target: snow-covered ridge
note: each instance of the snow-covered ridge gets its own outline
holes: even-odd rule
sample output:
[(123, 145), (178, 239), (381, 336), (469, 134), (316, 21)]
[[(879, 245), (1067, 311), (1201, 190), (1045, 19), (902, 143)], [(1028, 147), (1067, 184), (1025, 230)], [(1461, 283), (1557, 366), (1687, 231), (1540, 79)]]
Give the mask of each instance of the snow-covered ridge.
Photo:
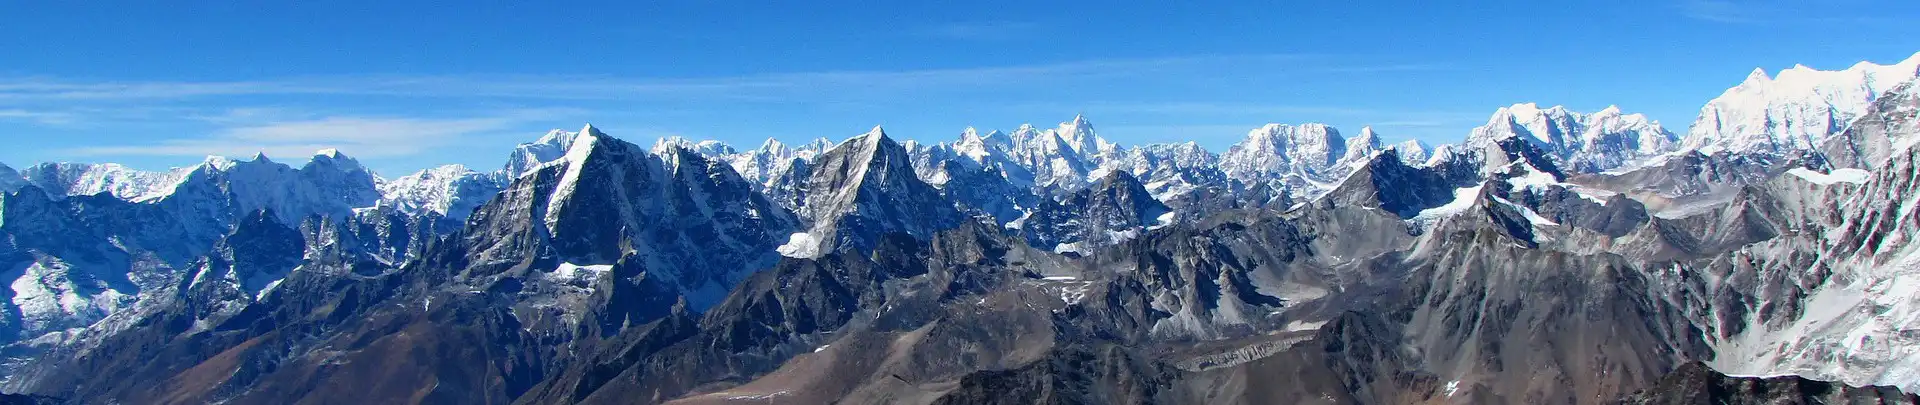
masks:
[(1688, 134), (1685, 144), (1689, 149), (1726, 150), (1739, 153), (1760, 152), (1781, 152), (1816, 149), (1830, 136), (1844, 129), (1850, 122), (1864, 113), (1877, 97), (1900, 83), (1920, 76), (1920, 52), (1900, 62), (1886, 65), (1862, 62), (1843, 70), (1831, 71), (1814, 69), (1799, 64), (1770, 78), (1763, 69), (1755, 68), (1745, 80), (1707, 103), (1703, 108)]
[(1482, 149), (1502, 139), (1515, 138), (1525, 139), (1560, 160), (1561, 165), (1579, 172), (1601, 172), (1625, 166), (1673, 151), (1677, 147), (1678, 137), (1655, 121), (1640, 114), (1625, 114), (1615, 105), (1590, 114), (1571, 111), (1562, 105), (1542, 108), (1533, 103), (1521, 103), (1497, 109), (1487, 123), (1471, 131), (1466, 144), (1471, 148)]

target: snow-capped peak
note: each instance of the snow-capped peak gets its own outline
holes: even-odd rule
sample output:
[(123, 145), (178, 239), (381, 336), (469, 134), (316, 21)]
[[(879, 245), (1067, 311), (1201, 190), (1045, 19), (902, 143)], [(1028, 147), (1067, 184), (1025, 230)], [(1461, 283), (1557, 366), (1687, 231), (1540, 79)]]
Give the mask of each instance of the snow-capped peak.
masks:
[(551, 130), (534, 142), (519, 144), (509, 156), (507, 164), (502, 168), (502, 173), (510, 178), (517, 177), (543, 164), (563, 157), (582, 136), (605, 135), (590, 124), (586, 124), (579, 133), (557, 129)]
[(1393, 150), (1403, 163), (1410, 166), (1416, 166), (1424, 164), (1431, 157), (1431, 148), (1425, 143), (1416, 139), (1411, 139), (1390, 146), (1389, 149)]
[[(1219, 167), (1228, 178), (1250, 183), (1261, 183), (1284, 186), (1296, 195), (1307, 196), (1317, 195), (1333, 187), (1333, 183), (1352, 171), (1348, 162), (1349, 157), (1363, 159), (1378, 149), (1377, 137), (1362, 139), (1352, 144), (1335, 128), (1319, 123), (1307, 123), (1298, 125), (1268, 124), (1250, 131), (1244, 140), (1230, 147), (1227, 152), (1221, 155)], [(1363, 136), (1373, 136), (1372, 131), (1363, 131)]]
[(788, 150), (788, 146), (774, 138), (767, 138), (756, 151), (764, 153), (777, 154), (785, 154)]
[(488, 199), (502, 187), (496, 178), (469, 169), (463, 165), (453, 164), (424, 170), (383, 183), (379, 187), (383, 204), (411, 214), (436, 213), (453, 220), (464, 220), (473, 209)]
[(702, 155), (710, 158), (714, 158), (737, 154), (738, 152), (731, 146), (716, 140), (705, 140), (695, 141), (679, 136), (660, 137), (649, 150), (656, 155), (663, 155), (667, 153), (669, 147), (679, 147)]
[(1372, 154), (1383, 150), (1378, 134), (1368, 125), (1362, 128), (1356, 137), (1346, 140), (1346, 149), (1338, 161), (1349, 162), (1366, 160)]
[(1559, 105), (1543, 108), (1533, 103), (1520, 103), (1497, 109), (1486, 124), (1471, 131), (1467, 143), (1470, 150), (1488, 150), (1501, 141), (1510, 138), (1524, 139), (1560, 160), (1567, 166), (1582, 172), (1598, 172), (1634, 163), (1674, 150), (1677, 137), (1642, 114), (1624, 114), (1618, 106), (1610, 106), (1594, 114), (1583, 114)]
[(233, 160), (225, 156), (215, 155), (208, 155), (203, 159), (202, 163), (196, 166), (216, 170), (225, 170), (235, 164)]
[(1863, 61), (1843, 70), (1827, 71), (1796, 65), (1769, 79), (1763, 69), (1755, 69), (1745, 80), (1704, 105), (1685, 141), (1689, 149), (1724, 150), (1737, 153), (1765, 152), (1776, 153), (1816, 149), (1830, 136), (1843, 130), (1855, 118), (1863, 114), (1878, 96), (1901, 82), (1920, 76), (1920, 52), (1902, 61), (1886, 66)]
[(361, 170), (366, 169), (355, 159), (334, 149), (323, 149), (316, 152), (305, 167), (311, 168), (318, 167), (329, 167), (342, 172)]
[(1052, 132), (1076, 154), (1087, 155), (1103, 154), (1117, 149), (1117, 145), (1113, 144), (1098, 136), (1089, 120), (1083, 115), (1077, 114), (1073, 119), (1067, 122), (1063, 122)]

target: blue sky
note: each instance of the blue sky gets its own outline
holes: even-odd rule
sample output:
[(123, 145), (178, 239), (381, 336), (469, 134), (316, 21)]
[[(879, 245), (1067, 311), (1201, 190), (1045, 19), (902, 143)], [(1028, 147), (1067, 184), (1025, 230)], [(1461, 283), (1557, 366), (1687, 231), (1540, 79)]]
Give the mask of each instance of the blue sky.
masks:
[(952, 139), (964, 126), (1009, 129), (1028, 122), (1047, 127), (1084, 112), (1105, 137), (1126, 144), (1193, 140), (1219, 152), (1261, 123), (1326, 122), (1351, 133), (1370, 124), (1390, 140), (1457, 141), (1498, 107), (1520, 102), (1561, 104), (1586, 112), (1613, 105), (1652, 116), (1682, 134), (1702, 104), (1760, 66), (1771, 72), (1797, 64), (1836, 70), (1862, 60), (1891, 63), (1920, 51), (1920, 1), (1684, 1), (1570, 3), (1550, 2), (1287, 2), (1212, 2), (1205, 7), (1141, 5), (1146, 2), (689, 2), (488, 2), (456, 9), (425, 2), (26, 2), (0, 7), (0, 161), (18, 167), (41, 161), (120, 162), (148, 170), (192, 164), (208, 153), (241, 156), (260, 150), (288, 162), (321, 147), (337, 147), (390, 177), (445, 163), (497, 168), (509, 148), (554, 128), (574, 129), (588, 121), (616, 136), (645, 144), (664, 134), (721, 140), (746, 148), (766, 139), (845, 138), (881, 123), (894, 137), (932, 141)]

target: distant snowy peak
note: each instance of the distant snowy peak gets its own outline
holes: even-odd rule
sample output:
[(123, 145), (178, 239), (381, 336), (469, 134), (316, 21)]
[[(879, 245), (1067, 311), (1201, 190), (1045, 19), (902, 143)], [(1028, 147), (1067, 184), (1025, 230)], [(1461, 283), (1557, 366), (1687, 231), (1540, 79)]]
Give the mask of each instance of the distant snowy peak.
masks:
[(1362, 127), (1359, 135), (1345, 142), (1345, 151), (1336, 162), (1349, 162), (1367, 159), (1371, 155), (1384, 149), (1378, 135), (1371, 126)]
[(1421, 165), (1428, 161), (1432, 155), (1432, 148), (1422, 141), (1416, 140), (1408, 140), (1390, 146), (1389, 149), (1393, 150), (1403, 163), (1410, 165)]
[(954, 142), (951, 147), (956, 155), (965, 157), (979, 164), (986, 164), (990, 158), (998, 156), (1004, 159), (1006, 151), (1013, 147), (1009, 136), (998, 131), (990, 131), (985, 134), (980, 134), (975, 128), (969, 127), (962, 131), (960, 139)]
[(1845, 70), (1831, 71), (1818, 70), (1799, 65), (1782, 71), (1776, 77), (1769, 77), (1763, 69), (1756, 69), (1742, 82), (1704, 105), (1684, 143), (1689, 149), (1726, 150), (1738, 153), (1760, 152), (1781, 153), (1816, 149), (1832, 135), (1844, 130), (1852, 120), (1864, 114), (1877, 97), (1900, 83), (1920, 76), (1920, 52), (1903, 61), (1888, 65), (1861, 62)]
[(1317, 123), (1307, 123), (1302, 125), (1268, 124), (1250, 131), (1244, 140), (1230, 147), (1220, 158), (1219, 166), (1228, 178), (1251, 184), (1260, 183), (1282, 185), (1300, 195), (1316, 195), (1329, 189), (1352, 168), (1349, 159), (1363, 159), (1381, 149), (1378, 138), (1370, 128), (1363, 131), (1362, 137), (1351, 142), (1333, 127)]
[(1574, 112), (1562, 106), (1542, 108), (1532, 103), (1521, 103), (1498, 109), (1486, 124), (1471, 130), (1467, 143), (1470, 149), (1484, 149), (1502, 140), (1516, 138), (1532, 143), (1572, 170), (1583, 172), (1600, 172), (1635, 163), (1675, 150), (1678, 138), (1658, 123), (1640, 114), (1623, 114), (1618, 107), (1611, 106), (1592, 114)]
[(154, 172), (142, 171), (111, 163), (98, 164), (61, 162), (37, 164), (17, 174), (24, 182), (41, 189), (51, 197), (58, 198), (106, 193), (120, 199), (137, 202), (152, 201), (171, 194), (175, 185), (193, 168), (176, 169), (168, 172)]
[(556, 129), (549, 131), (546, 135), (531, 143), (519, 144), (510, 155), (502, 171), (509, 178), (518, 177), (544, 164), (562, 158), (581, 135), (605, 135), (590, 124), (586, 124), (579, 132), (572, 132)]
[(192, 182), (211, 182), (208, 188), (231, 194), (232, 202), (248, 209), (275, 208), (296, 224), (295, 214), (314, 213), (314, 209), (296, 209), (287, 204), (311, 208), (326, 206), (357, 208), (373, 205), (378, 199), (377, 185), (381, 180), (356, 160), (336, 150), (328, 149), (317, 152), (301, 167), (297, 169), (274, 161), (262, 154), (257, 154), (249, 161), (236, 161), (212, 155), (198, 165), (173, 169), (162, 172), (143, 171), (111, 163), (42, 163), (17, 174), (25, 183), (36, 186), (54, 198), (103, 194), (131, 202), (143, 203), (156, 202), (172, 197), (182, 188), (193, 187)]
[[(316, 154), (308, 163), (298, 168), (275, 162), (263, 155), (256, 155), (252, 160), (231, 163), (223, 169), (214, 168), (212, 164), (202, 164), (205, 169), (181, 179), (179, 188), (217, 189), (225, 191), (225, 201), (203, 201), (202, 204), (231, 204), (234, 213), (248, 213), (264, 209), (272, 211), (284, 224), (297, 225), (310, 215), (322, 215), (337, 221), (350, 217), (353, 209), (375, 206), (380, 202), (379, 179), (352, 158), (334, 152), (327, 154)], [(197, 199), (206, 196), (192, 195)]]
[(1109, 142), (1096, 134), (1092, 123), (1088, 121), (1084, 115), (1076, 115), (1072, 120), (1060, 123), (1058, 127), (1051, 132), (1076, 153), (1085, 156), (1104, 156), (1116, 151), (1119, 145)]
[(658, 139), (651, 149), (654, 154), (666, 154), (666, 148), (677, 146), (710, 158), (716, 158), (738, 154), (731, 146), (716, 140), (707, 140), (695, 141), (679, 136), (671, 136)]
[(503, 187), (497, 177), (471, 170), (461, 165), (447, 165), (422, 171), (388, 181), (380, 185), (383, 205), (396, 208), (405, 213), (416, 215), (432, 213), (454, 220), (463, 220), (474, 208), (483, 203)]

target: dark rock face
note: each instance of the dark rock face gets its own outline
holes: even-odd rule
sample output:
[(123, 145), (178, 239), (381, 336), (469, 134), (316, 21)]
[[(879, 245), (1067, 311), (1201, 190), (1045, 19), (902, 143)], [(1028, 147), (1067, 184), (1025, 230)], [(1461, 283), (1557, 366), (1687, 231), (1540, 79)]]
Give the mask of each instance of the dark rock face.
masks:
[(1732, 377), (1722, 374), (1699, 362), (1688, 362), (1640, 392), (1625, 397), (1616, 403), (1624, 405), (1661, 405), (1724, 404), (1728, 405), (1769, 404), (1920, 404), (1920, 396), (1901, 392), (1897, 387), (1879, 386), (1855, 387), (1833, 382), (1812, 380), (1796, 376), (1764, 377)]
[(808, 232), (814, 243), (799, 256), (809, 256), (842, 249), (867, 250), (878, 246), (877, 236), (897, 232), (924, 238), (937, 231), (950, 228), (962, 221), (962, 216), (953, 203), (943, 198), (939, 190), (918, 178), (904, 148), (876, 128), (871, 132), (851, 139), (828, 151), (815, 162), (807, 184), (806, 201), (801, 213), (813, 224)]
[(0, 394), (0, 405), (57, 405), (65, 402), (56, 398), (30, 395)]
[(1471, 186), (1475, 179), (1456, 171), (1424, 169), (1406, 165), (1398, 156), (1397, 152), (1389, 151), (1377, 155), (1364, 166), (1350, 175), (1323, 199), (1327, 204), (1342, 206), (1353, 206), (1378, 208), (1405, 218), (1411, 218), (1424, 209), (1441, 206), (1455, 199), (1454, 190), (1463, 187)]
[(1018, 231), (1031, 245), (1044, 249), (1052, 249), (1064, 243), (1076, 243), (1075, 250), (1111, 245), (1137, 236), (1160, 222), (1161, 216), (1170, 213), (1169, 208), (1152, 197), (1131, 174), (1115, 171), (1097, 183), (1057, 201), (1051, 200), (1043, 202), (1021, 221)]

